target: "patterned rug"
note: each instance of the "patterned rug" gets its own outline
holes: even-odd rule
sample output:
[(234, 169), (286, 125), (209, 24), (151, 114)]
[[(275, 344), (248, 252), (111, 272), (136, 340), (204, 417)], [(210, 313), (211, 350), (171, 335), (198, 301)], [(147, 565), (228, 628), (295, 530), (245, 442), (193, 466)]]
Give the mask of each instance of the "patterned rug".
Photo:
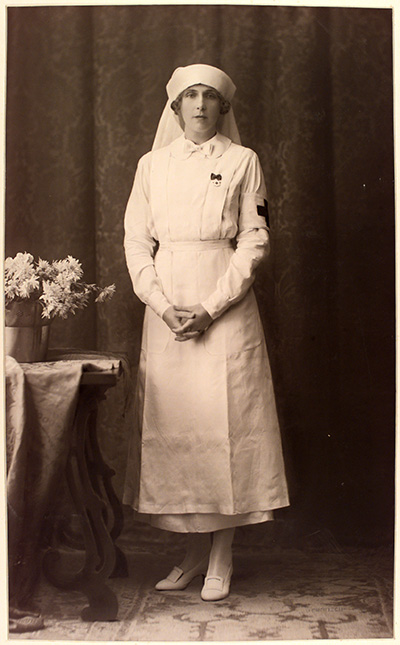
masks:
[[(119, 599), (119, 621), (87, 623), (81, 621), (79, 614), (86, 601), (81, 593), (56, 590), (43, 580), (40, 585), (35, 600), (41, 608), (46, 629), (19, 635), (10, 633), (9, 638), (16, 639), (111, 641), (224, 641), (392, 638), (392, 604), (391, 559), (371, 553), (306, 553), (295, 551), (261, 552), (257, 554), (241, 550), (234, 555), (234, 574), (229, 598), (216, 603), (207, 603), (200, 600), (201, 578), (196, 578), (186, 590), (173, 592), (156, 592), (152, 586), (158, 579), (167, 574), (177, 559), (172, 553), (162, 557), (143, 552), (128, 553), (130, 578), (110, 580), (110, 585)], [(71, 568), (77, 563), (75, 554), (67, 554)]]

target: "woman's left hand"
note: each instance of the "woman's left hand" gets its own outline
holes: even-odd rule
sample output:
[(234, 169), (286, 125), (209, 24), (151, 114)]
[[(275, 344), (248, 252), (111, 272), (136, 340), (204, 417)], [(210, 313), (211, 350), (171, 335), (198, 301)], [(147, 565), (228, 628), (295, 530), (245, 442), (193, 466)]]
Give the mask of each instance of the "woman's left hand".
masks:
[[(176, 335), (175, 340), (182, 342), (188, 340), (197, 336), (207, 329), (209, 327), (213, 320), (212, 318), (202, 305), (200, 303), (192, 306), (185, 306), (185, 311), (194, 314), (194, 318), (187, 319), (181, 326), (180, 328), (174, 330)], [(181, 311), (183, 308), (174, 306), (174, 309)]]

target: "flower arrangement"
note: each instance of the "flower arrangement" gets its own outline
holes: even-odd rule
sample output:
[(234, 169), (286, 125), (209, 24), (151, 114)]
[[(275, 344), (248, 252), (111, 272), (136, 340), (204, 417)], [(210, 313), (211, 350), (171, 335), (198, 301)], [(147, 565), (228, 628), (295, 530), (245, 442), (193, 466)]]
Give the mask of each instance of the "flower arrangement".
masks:
[(49, 261), (40, 259), (36, 261), (30, 253), (18, 253), (14, 258), (8, 257), (5, 261), (5, 299), (6, 309), (13, 302), (38, 302), (42, 309), (41, 314), (42, 318), (51, 319), (57, 316), (64, 318), (87, 306), (92, 296), (96, 302), (103, 302), (112, 297), (115, 291), (115, 284), (102, 288), (94, 284), (88, 284), (83, 281), (83, 270), (80, 262), (71, 256), (61, 260)]

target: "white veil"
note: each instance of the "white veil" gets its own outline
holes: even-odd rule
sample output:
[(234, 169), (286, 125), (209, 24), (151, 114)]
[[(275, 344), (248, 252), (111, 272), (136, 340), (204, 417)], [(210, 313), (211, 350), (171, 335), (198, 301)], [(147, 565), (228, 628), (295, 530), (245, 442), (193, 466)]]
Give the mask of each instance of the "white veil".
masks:
[[(226, 100), (231, 101), (236, 89), (230, 77), (218, 68), (202, 64), (197, 64), (177, 68), (172, 75), (166, 87), (168, 98), (159, 122), (152, 148), (153, 150), (166, 146), (182, 134), (182, 129), (180, 125), (178, 116), (172, 111), (171, 104), (184, 89), (196, 84), (203, 84), (215, 88)], [(228, 113), (220, 116), (217, 127), (218, 131), (229, 138), (234, 142), (240, 144), (241, 142), (232, 107)]]

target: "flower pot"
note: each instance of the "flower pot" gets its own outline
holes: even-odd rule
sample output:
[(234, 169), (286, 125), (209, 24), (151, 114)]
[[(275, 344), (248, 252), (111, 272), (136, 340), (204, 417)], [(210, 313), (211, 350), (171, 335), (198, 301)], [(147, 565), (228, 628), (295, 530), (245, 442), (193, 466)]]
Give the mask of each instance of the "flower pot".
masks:
[(18, 362), (36, 362), (45, 360), (48, 347), (50, 330), (50, 320), (41, 318), (41, 305), (35, 301), (14, 301), (6, 306), (5, 315), (5, 354), (14, 357)]

